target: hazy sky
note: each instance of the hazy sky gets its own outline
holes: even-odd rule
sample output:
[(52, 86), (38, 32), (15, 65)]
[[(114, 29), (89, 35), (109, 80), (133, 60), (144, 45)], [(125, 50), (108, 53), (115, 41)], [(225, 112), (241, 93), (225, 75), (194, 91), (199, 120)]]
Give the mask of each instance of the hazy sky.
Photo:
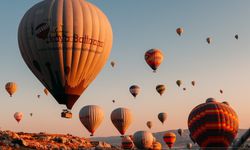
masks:
[[(187, 128), (187, 118), (191, 110), (197, 105), (204, 102), (209, 97), (213, 97), (221, 101), (227, 100), (238, 114), (240, 121), (240, 128), (248, 128), (250, 124), (249, 118), (250, 114), (250, 28), (250, 8), (250, 0), (237, 1), (233, 0), (211, 0), (207, 1), (191, 0), (187, 1), (177, 0), (89, 0), (105, 12), (112, 24), (114, 36), (113, 48), (109, 59), (102, 71), (83, 94), (74, 106), (72, 111), (74, 115), (72, 120), (64, 119), (60, 117), (61, 110), (65, 107), (58, 104), (51, 95), (46, 97), (43, 92), (43, 86), (36, 78), (27, 67), (20, 54), (17, 39), (17, 28), (22, 17), (27, 10), (41, 0), (1, 0), (0, 5), (0, 42), (0, 63), (1, 73), (0, 84), (1, 88), (0, 97), (1, 101), (0, 110), (0, 128), (28, 132), (70, 133), (75, 135), (88, 137), (89, 134), (79, 121), (78, 114), (80, 109), (87, 104), (95, 104), (101, 106), (105, 113), (105, 119), (96, 132), (95, 136), (104, 136), (119, 135), (110, 120), (110, 112), (117, 107), (127, 107), (132, 110), (134, 117), (133, 123), (126, 134), (131, 134), (138, 130), (147, 130), (145, 123), (149, 120), (153, 121), (153, 127), (152, 132), (181, 128)], [(144, 52), (151, 48), (160, 48), (164, 52), (165, 58), (157, 73), (153, 73), (144, 60)], [(4, 87), (7, 81), (15, 81), (20, 86), (13, 98), (9, 97)], [(135, 100), (127, 90), (132, 83), (141, 86), (141, 92)], [(168, 113), (168, 119), (164, 126), (157, 120), (157, 114), (163, 111)], [(155, 91), (156, 84), (166, 84), (167, 90), (162, 97)], [(12, 116), (16, 111), (22, 111), (25, 116), (19, 125)], [(187, 91), (178, 88), (174, 82), (179, 79), (183, 80)], [(185, 31), (182, 37), (177, 36), (175, 29), (182, 26)], [(110, 60), (115, 60), (117, 64), (115, 70), (110, 67)], [(212, 44), (208, 45), (205, 40), (208, 36), (212, 37)], [(198, 83), (194, 89), (190, 83), (193, 79)], [(234, 38), (235, 33), (239, 33), (239, 41)], [(223, 95), (219, 94), (219, 89), (225, 90)], [(36, 98), (37, 94), (41, 94), (41, 99)], [(34, 117), (28, 116), (31, 111)], [(111, 103), (114, 98), (116, 103)]]

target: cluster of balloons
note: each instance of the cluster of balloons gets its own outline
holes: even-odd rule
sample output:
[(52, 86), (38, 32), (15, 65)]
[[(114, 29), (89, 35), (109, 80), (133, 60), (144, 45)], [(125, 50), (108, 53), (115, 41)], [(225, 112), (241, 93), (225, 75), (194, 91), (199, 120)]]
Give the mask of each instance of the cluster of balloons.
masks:
[[(32, 72), (45, 87), (44, 92), (47, 96), (49, 92), (58, 103), (66, 106), (68, 111), (70, 111), (80, 96), (99, 73), (105, 64), (109, 56), (112, 47), (113, 35), (111, 26), (108, 19), (101, 10), (89, 2), (82, 0), (53, 1), (45, 0), (34, 6), (26, 12), (20, 23), (18, 31), (18, 41), (21, 54), (26, 64)], [(193, 109), (189, 116), (188, 125), (190, 132), (190, 138), (202, 147), (222, 146), (227, 147), (235, 137), (238, 129), (238, 122), (237, 115), (227, 103), (219, 103), (213, 100), (208, 100), (205, 104), (201, 104)], [(79, 113), (79, 119), (87, 130), (93, 135), (104, 119), (104, 113), (100, 107), (96, 105), (83, 106)], [(138, 131), (131, 137), (125, 136), (122, 141), (122, 147), (127, 148), (135, 146), (140, 149), (161, 149), (160, 143), (156, 141), (152, 134), (147, 131)], [(111, 121), (120, 134), (124, 136), (132, 121), (132, 114), (130, 110), (126, 108), (118, 108), (113, 110), (110, 116)], [(155, 73), (163, 61), (164, 57), (162, 50), (154, 48), (145, 52), (144, 58), (146, 62)], [(170, 132), (166, 132), (163, 137), (166, 144), (171, 148), (176, 140), (176, 135)], [(8, 82), (5, 87), (11, 97), (17, 91), (17, 85), (13, 82)], [(129, 89), (130, 93), (135, 97), (139, 94), (141, 88), (137, 85), (132, 85)], [(160, 84), (156, 86), (156, 91), (161, 95), (167, 90), (165, 85)], [(167, 113), (163, 112), (158, 114), (158, 118), (163, 125), (167, 118)], [(23, 115), (20, 111), (13, 115), (18, 122), (22, 119)], [(177, 35), (182, 36), (184, 29), (180, 27), (176, 29)], [(150, 120), (145, 124), (151, 129), (153, 124)], [(212, 41), (212, 38), (207, 36), (206, 40), (209, 45)], [(183, 82), (177, 79), (176, 83), (180, 88)], [(115, 63), (113, 60), (110, 64), (114, 69)], [(179, 129), (178, 132), (182, 137), (183, 130)], [(186, 147), (191, 148), (192, 144), (188, 143)], [(191, 81), (192, 86), (195, 86), (195, 81)], [(237, 40), (238, 35), (234, 35)], [(220, 90), (221, 95), (224, 92)], [(41, 96), (37, 95), (38, 99)], [(30, 113), (31, 117), (34, 114)], [(224, 121), (229, 119), (231, 121)]]

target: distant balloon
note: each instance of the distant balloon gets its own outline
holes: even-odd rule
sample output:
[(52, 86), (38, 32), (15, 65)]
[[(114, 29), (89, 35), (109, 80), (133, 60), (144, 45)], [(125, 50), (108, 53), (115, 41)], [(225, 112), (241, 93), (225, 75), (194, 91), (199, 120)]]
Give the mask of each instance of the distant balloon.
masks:
[(93, 136), (95, 131), (99, 127), (102, 122), (104, 117), (104, 113), (101, 108), (102, 107), (100, 107), (96, 105), (86, 105), (88, 106), (84, 106), (80, 111), (79, 114), (79, 118), (81, 122), (85, 127), (91, 134), (91, 136)]
[(7, 84), (6, 82), (5, 88), (8, 93), (9, 93), (10, 97), (12, 97), (12, 96), (17, 90), (17, 84), (13, 82), (8, 82)]
[(50, 92), (59, 104), (65, 105), (70, 110), (81, 95), (96, 77), (105, 65), (111, 50), (113, 38), (112, 28), (107, 17), (105, 15), (98, 7), (84, 0), (45, 0), (40, 2), (27, 11), (20, 23), (18, 33), (18, 41), (21, 54), (25, 62), (31, 71)]
[(223, 94), (223, 90), (220, 89), (220, 93)]
[(47, 96), (49, 93), (49, 92), (45, 87), (44, 92)]
[(120, 133), (122, 135), (124, 135), (126, 131), (129, 127), (131, 125), (133, 117), (132, 119), (132, 113), (129, 109), (125, 108), (118, 108), (116, 109), (111, 112), (111, 116), (110, 117), (113, 124)]
[(182, 136), (184, 132), (184, 130), (182, 129), (178, 129), (177, 131), (180, 136)]
[(158, 114), (158, 118), (162, 123), (163, 125), (166, 120), (167, 118), (167, 113), (163, 112), (162, 112)]
[(164, 142), (165, 142), (170, 149), (172, 148), (176, 140), (176, 135), (174, 133), (170, 132), (166, 132), (163, 137)]
[(227, 101), (223, 101), (225, 102), (221, 102), (224, 104), (230, 106), (230, 105)]
[(187, 143), (187, 148), (190, 149), (192, 148), (192, 143)]
[(153, 124), (152, 121), (147, 121), (147, 123), (146, 124), (149, 129), (151, 129)]
[(162, 96), (162, 95), (165, 91), (166, 89), (165, 85), (157, 85), (156, 88), (157, 92)]
[(148, 50), (145, 54), (145, 60), (149, 66), (153, 69), (153, 70), (155, 73), (158, 67), (159, 67), (162, 62), (164, 58), (162, 51), (158, 49), (152, 49)]
[(215, 147), (226, 149), (230, 146), (232, 142), (235, 138), (237, 134), (239, 125), (239, 121), (237, 115), (233, 109), (229, 106), (222, 103), (218, 102), (213, 99), (209, 98), (206, 102), (199, 105), (194, 108), (189, 115), (188, 120), (188, 126), (190, 133), (190, 138), (197, 142), (197, 144), (201, 147), (205, 149), (207, 149)]
[(183, 91), (186, 91), (186, 88), (183, 88)]
[(179, 36), (181, 36), (181, 35), (184, 31), (184, 29), (182, 28), (177, 28), (176, 31)]
[(38, 100), (40, 97), (40, 95), (37, 95)]
[(152, 133), (151, 133), (147, 131), (138, 131), (134, 133), (133, 138), (135, 139), (133, 139), (135, 146), (139, 149), (147, 149), (151, 148), (154, 141), (154, 137), (153, 137)]
[(192, 86), (195, 86), (195, 81), (191, 81)]
[(115, 67), (115, 62), (114, 61), (110, 61), (112, 62), (110, 63), (113, 68)]
[(237, 33), (235, 36), (235, 40), (236, 38), (238, 40), (239, 37)]
[(122, 146), (120, 146), (124, 149), (128, 150), (133, 149), (134, 145), (133, 141), (132, 140), (129, 136), (124, 136), (122, 139)]
[(162, 146), (160, 142), (154, 141), (156, 142), (153, 142), (152, 146), (152, 150), (162, 150)]
[(136, 85), (132, 85), (129, 89), (130, 93), (135, 97), (139, 94), (140, 90), (140, 87)]
[(33, 113), (30, 113), (31, 118), (33, 115)]
[(112, 100), (113, 103), (115, 103), (115, 100)]
[(206, 40), (208, 44), (210, 44), (212, 40), (209, 36)]
[(181, 80), (177, 80), (176, 83), (178, 86), (179, 88), (181, 86), (182, 82)]
[(14, 115), (15, 120), (19, 123), (22, 119), (23, 117), (23, 113), (21, 112), (16, 112)]

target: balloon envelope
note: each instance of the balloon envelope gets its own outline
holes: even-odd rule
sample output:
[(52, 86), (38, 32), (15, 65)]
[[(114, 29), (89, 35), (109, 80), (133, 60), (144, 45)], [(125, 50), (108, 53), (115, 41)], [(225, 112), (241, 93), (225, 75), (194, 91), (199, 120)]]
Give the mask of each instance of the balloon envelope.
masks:
[(124, 135), (129, 126), (131, 125), (132, 121), (133, 117), (132, 119), (132, 114), (131, 110), (130, 110), (126, 108), (118, 108), (116, 109), (111, 112), (111, 116), (110, 117), (113, 124), (120, 133), (122, 135)]
[(146, 124), (149, 129), (151, 129), (153, 125), (152, 121), (147, 121), (147, 123)]
[(136, 85), (132, 85), (129, 89), (130, 93), (135, 97), (139, 94), (140, 90), (140, 87)]
[(154, 138), (152, 134), (153, 133), (151, 133), (147, 131), (139, 131), (135, 132), (133, 136), (133, 140), (135, 145), (138, 149), (147, 149), (151, 148), (154, 140)]
[(79, 114), (79, 118), (81, 122), (85, 127), (91, 134), (92, 137), (93, 135), (96, 130), (100, 125), (102, 122), (104, 117), (104, 113), (101, 108), (102, 107), (100, 107), (96, 105), (86, 105), (88, 106), (84, 106), (80, 111)]
[(181, 86), (182, 82), (181, 80), (177, 80), (176, 83), (179, 87)]
[(179, 36), (181, 36), (181, 35), (184, 31), (184, 29), (182, 28), (177, 28), (176, 31)]
[(146, 52), (144, 57), (146, 62), (154, 71), (154, 73), (161, 64), (164, 58), (162, 51), (158, 49), (151, 49)]
[(162, 112), (158, 114), (158, 118), (162, 123), (163, 124), (167, 118), (167, 113), (163, 112)]
[(190, 136), (193, 141), (197, 142), (200, 147), (206, 148), (210, 148), (214, 147), (223, 148), (227, 149), (235, 138), (237, 134), (238, 130), (239, 123), (237, 115), (233, 109), (228, 105), (218, 102), (213, 99), (214, 100), (207, 100), (206, 103), (203, 103), (197, 106), (193, 109), (189, 115), (188, 120), (188, 127), (190, 132)]
[(98, 8), (92, 4), (84, 0), (44, 0), (37, 4), (27, 11), (22, 20), (19, 26), (18, 37), (18, 41), (21, 54), (26, 64), (33, 73), (50, 92), (60, 105), (61, 104), (66, 105), (68, 109), (71, 109), (76, 101), (98, 74), (101, 70), (106, 62), (110, 53), (112, 45), (112, 31), (110, 23), (104, 13)]
[(158, 92), (161, 96), (165, 91), (166, 89), (165, 85), (160, 85), (162, 84), (156, 86), (157, 93)]
[(172, 148), (176, 140), (176, 135), (174, 133), (170, 132), (166, 132), (163, 137), (164, 142), (165, 142), (170, 149)]
[(9, 93), (10, 97), (12, 97), (12, 96), (17, 90), (17, 84), (13, 82), (8, 82), (7, 84), (6, 82), (5, 88), (8, 93)]
[(15, 120), (19, 123), (22, 119), (23, 117), (23, 113), (21, 112), (16, 112), (14, 115)]

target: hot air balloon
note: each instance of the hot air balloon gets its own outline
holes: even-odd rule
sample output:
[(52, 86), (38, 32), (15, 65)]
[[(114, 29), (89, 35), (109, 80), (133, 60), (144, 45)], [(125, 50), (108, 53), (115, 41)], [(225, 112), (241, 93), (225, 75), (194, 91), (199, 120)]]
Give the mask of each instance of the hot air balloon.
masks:
[(182, 28), (178, 28), (177, 27), (176, 32), (180, 37), (181, 35), (184, 31), (184, 29)]
[(33, 113), (30, 113), (31, 118), (33, 115)]
[(182, 136), (184, 132), (183, 129), (178, 129), (177, 131), (180, 136)]
[(186, 88), (183, 88), (183, 91), (186, 91)]
[(230, 106), (228, 102), (227, 101), (223, 101), (222, 104), (224, 104)]
[(37, 95), (38, 100), (40, 97), (40, 95)]
[(236, 38), (238, 40), (239, 37), (237, 33), (235, 36), (235, 40)]
[(192, 148), (192, 143), (187, 143), (187, 148), (190, 149)]
[(60, 104), (66, 105), (67, 109), (70, 110), (80, 96), (99, 73), (105, 64), (109, 56), (112, 45), (112, 29), (108, 19), (102, 11), (94, 5), (84, 0), (44, 0), (32, 7), (24, 16), (19, 26), (18, 35), (19, 48), (24, 61), (32, 72), (49, 91), (57, 101)]
[(153, 124), (152, 121), (147, 121), (147, 123), (146, 124), (149, 129), (151, 129)]
[(5, 88), (8, 93), (9, 93), (10, 97), (12, 97), (12, 95), (16, 92), (17, 88), (17, 84), (13, 82), (8, 82), (7, 84), (6, 82)]
[(157, 85), (156, 88), (157, 92), (162, 96), (162, 95), (166, 89), (165, 85)]
[(165, 142), (170, 149), (172, 148), (176, 140), (176, 135), (174, 133), (170, 132), (166, 132), (163, 137), (164, 142)]
[(14, 115), (15, 120), (19, 123), (22, 119), (23, 117), (23, 113), (21, 112), (16, 112)]
[(237, 134), (239, 125), (239, 123), (237, 115), (233, 109), (228, 105), (218, 102), (215, 100), (211, 98), (209, 98), (206, 102), (199, 105), (194, 108), (189, 115), (188, 120), (188, 126), (191, 136), (198, 144), (201, 148), (205, 149), (222, 148), (227, 149), (235, 138)]
[(81, 109), (79, 113), (79, 117), (81, 122), (84, 126), (91, 134), (91, 136), (93, 136), (95, 131), (99, 127), (102, 122), (104, 117), (104, 113), (101, 108), (102, 107), (100, 107), (96, 105), (88, 105), (86, 106), (85, 106)]
[(133, 139), (135, 146), (139, 149), (147, 149), (151, 148), (154, 141), (153, 142), (154, 138), (153, 135), (151, 135), (153, 134), (147, 131), (138, 131), (136, 132), (135, 132), (133, 136), (135, 138)]
[(195, 86), (195, 81), (191, 81), (192, 86)]
[(220, 89), (220, 93), (223, 94), (223, 90)]
[(122, 139), (122, 146), (121, 147), (126, 150), (128, 150), (133, 149), (134, 145), (133, 141), (132, 140), (129, 136), (124, 136)]
[(212, 40), (209, 36), (206, 40), (208, 44), (210, 44)]
[(150, 67), (152, 68), (155, 73), (158, 67), (159, 67), (163, 60), (163, 56), (164, 58), (162, 51), (158, 49), (152, 49), (148, 50), (145, 54), (145, 60)]
[(156, 142), (153, 142), (152, 146), (152, 150), (162, 150), (162, 146), (160, 142), (154, 141)]
[(181, 86), (182, 82), (181, 80), (177, 80), (176, 83), (178, 86), (179, 88)]
[(49, 92), (45, 87), (44, 92), (47, 96), (49, 93)]
[(129, 89), (130, 93), (134, 96), (135, 99), (136, 97), (139, 93), (140, 91), (140, 87), (136, 85), (132, 85)]
[(113, 68), (114, 68), (115, 64), (114, 60), (113, 62), (112, 60), (111, 63), (110, 63)]
[(113, 103), (115, 103), (115, 100), (112, 100)]
[(124, 135), (126, 131), (132, 122), (132, 113), (129, 109), (125, 108), (118, 108), (114, 110), (113, 110), (110, 117), (111, 117), (111, 120), (113, 124), (117, 129), (120, 133), (122, 135)]
[(167, 113), (162, 112), (158, 114), (158, 118), (162, 123), (163, 125), (164, 123), (167, 118)]

